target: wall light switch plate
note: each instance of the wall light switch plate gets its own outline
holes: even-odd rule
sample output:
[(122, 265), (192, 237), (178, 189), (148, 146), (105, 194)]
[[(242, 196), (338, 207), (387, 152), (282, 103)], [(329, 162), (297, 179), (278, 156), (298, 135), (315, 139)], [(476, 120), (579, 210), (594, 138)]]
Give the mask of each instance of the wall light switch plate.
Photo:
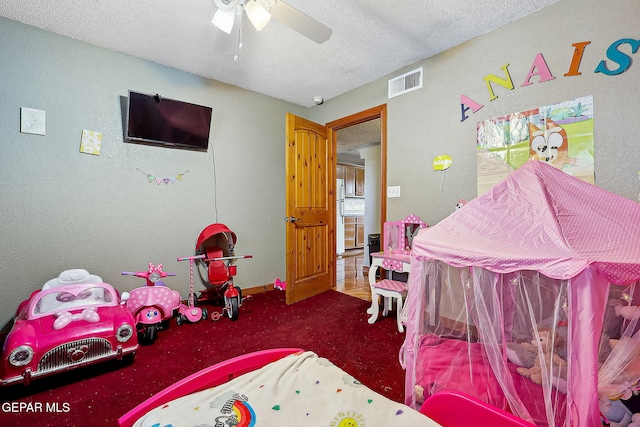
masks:
[(399, 198), (401, 194), (401, 187), (399, 186), (388, 186), (387, 189), (387, 197), (390, 198)]

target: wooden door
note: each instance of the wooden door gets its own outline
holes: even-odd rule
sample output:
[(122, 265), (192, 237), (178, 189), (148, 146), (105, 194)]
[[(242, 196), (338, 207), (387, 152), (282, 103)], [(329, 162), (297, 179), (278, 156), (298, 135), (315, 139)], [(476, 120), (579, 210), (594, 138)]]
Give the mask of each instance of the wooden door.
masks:
[(325, 126), (310, 121), (287, 113), (286, 126), (286, 222), (286, 303), (290, 304), (320, 293), (335, 287), (335, 257), (336, 249), (335, 232), (336, 212), (335, 183), (335, 149), (332, 135)]

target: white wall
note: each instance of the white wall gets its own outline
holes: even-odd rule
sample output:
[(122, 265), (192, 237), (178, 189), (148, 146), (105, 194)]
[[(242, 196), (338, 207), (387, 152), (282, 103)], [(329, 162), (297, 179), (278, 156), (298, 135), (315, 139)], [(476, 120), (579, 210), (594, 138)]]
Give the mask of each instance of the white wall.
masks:
[[(166, 283), (186, 296), (189, 288), (189, 267), (187, 262), (177, 263), (176, 257), (193, 255), (196, 236), (204, 226), (217, 221), (226, 224), (238, 234), (237, 254), (254, 254), (254, 259), (239, 261), (236, 282), (241, 287), (263, 286), (285, 275), (285, 200), (284, 195), (285, 113), (289, 111), (304, 117), (308, 109), (126, 55), (92, 46), (0, 17), (0, 56), (2, 75), (0, 82), (0, 273), (0, 325), (10, 319), (21, 300), (66, 268), (85, 268), (123, 291), (142, 285), (143, 280), (121, 276), (121, 271), (145, 269), (148, 262), (164, 263), (166, 271), (178, 272), (177, 278), (168, 278)], [(121, 104), (129, 89), (214, 107), (210, 141), (213, 146), (206, 153), (123, 143)], [(46, 136), (20, 133), (20, 106), (46, 110)], [(101, 156), (79, 153), (82, 129), (103, 132)], [(188, 171), (182, 180), (168, 185), (151, 183), (141, 171), (166, 179)], [(196, 281), (196, 291), (203, 286)]]
[[(640, 2), (636, 0), (563, 0), (534, 14), (431, 58), (425, 60), (310, 109), (310, 119), (322, 124), (386, 102), (388, 107), (388, 125), (387, 184), (401, 186), (401, 198), (388, 199), (387, 220), (400, 220), (410, 213), (416, 213), (431, 226), (451, 213), (460, 197), (469, 200), (476, 196), (476, 125), (478, 121), (593, 94), (594, 108), (596, 185), (636, 201), (640, 190), (637, 173), (640, 169), (640, 151), (636, 147), (640, 137), (640, 121), (638, 117), (638, 94), (640, 90), (640, 51), (633, 56), (636, 61), (626, 72), (614, 77), (592, 72), (601, 60), (606, 59), (606, 50), (614, 42), (623, 38), (639, 39)], [(387, 80), (420, 66), (424, 67), (424, 88), (387, 100)], [(504, 76), (500, 67), (508, 63), (515, 87), (512, 91), (496, 86), (494, 90), (498, 98), (491, 102), (482, 77), (492, 74)], [(521, 87), (537, 53), (542, 53), (555, 79), (541, 84), (535, 76), (531, 86)], [(572, 44), (590, 40), (582, 59), (580, 76), (564, 77), (569, 68), (574, 50)], [(434, 156), (448, 153), (453, 159), (453, 166), (446, 172), (444, 190), (440, 192), (441, 174), (433, 171), (431, 164)], [(461, 123), (460, 95), (465, 95), (485, 106)], [(624, 49), (630, 55), (631, 50), (628, 44)]]

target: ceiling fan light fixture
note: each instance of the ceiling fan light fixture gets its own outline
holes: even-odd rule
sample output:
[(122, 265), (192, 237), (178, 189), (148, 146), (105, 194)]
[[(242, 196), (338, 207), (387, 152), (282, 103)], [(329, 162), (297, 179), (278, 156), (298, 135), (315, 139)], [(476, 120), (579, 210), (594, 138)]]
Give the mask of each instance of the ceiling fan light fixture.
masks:
[(235, 11), (238, 4), (238, 0), (214, 0), (214, 3), (218, 9), (220, 9), (224, 11)]
[(256, 1), (250, 0), (245, 4), (244, 8), (250, 21), (257, 31), (259, 31), (265, 27), (271, 18), (271, 16), (268, 10)]
[(235, 10), (226, 11), (219, 8), (215, 13), (212, 19), (211, 23), (221, 30), (228, 34), (231, 34), (234, 22), (235, 14)]

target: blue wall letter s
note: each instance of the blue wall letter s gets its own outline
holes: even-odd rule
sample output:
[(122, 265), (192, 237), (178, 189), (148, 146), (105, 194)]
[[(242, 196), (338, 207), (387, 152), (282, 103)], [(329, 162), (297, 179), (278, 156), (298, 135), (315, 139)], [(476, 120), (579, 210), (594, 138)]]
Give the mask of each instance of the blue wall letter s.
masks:
[(632, 60), (627, 54), (618, 50), (619, 45), (628, 43), (632, 48), (632, 53), (635, 54), (638, 50), (640, 46), (640, 40), (637, 40), (625, 38), (626, 39), (621, 39), (611, 44), (607, 50), (607, 58), (619, 65), (618, 69), (611, 70), (607, 67), (605, 59), (600, 62), (594, 71), (596, 73), (602, 73), (606, 75), (617, 75), (623, 73), (630, 67)]

